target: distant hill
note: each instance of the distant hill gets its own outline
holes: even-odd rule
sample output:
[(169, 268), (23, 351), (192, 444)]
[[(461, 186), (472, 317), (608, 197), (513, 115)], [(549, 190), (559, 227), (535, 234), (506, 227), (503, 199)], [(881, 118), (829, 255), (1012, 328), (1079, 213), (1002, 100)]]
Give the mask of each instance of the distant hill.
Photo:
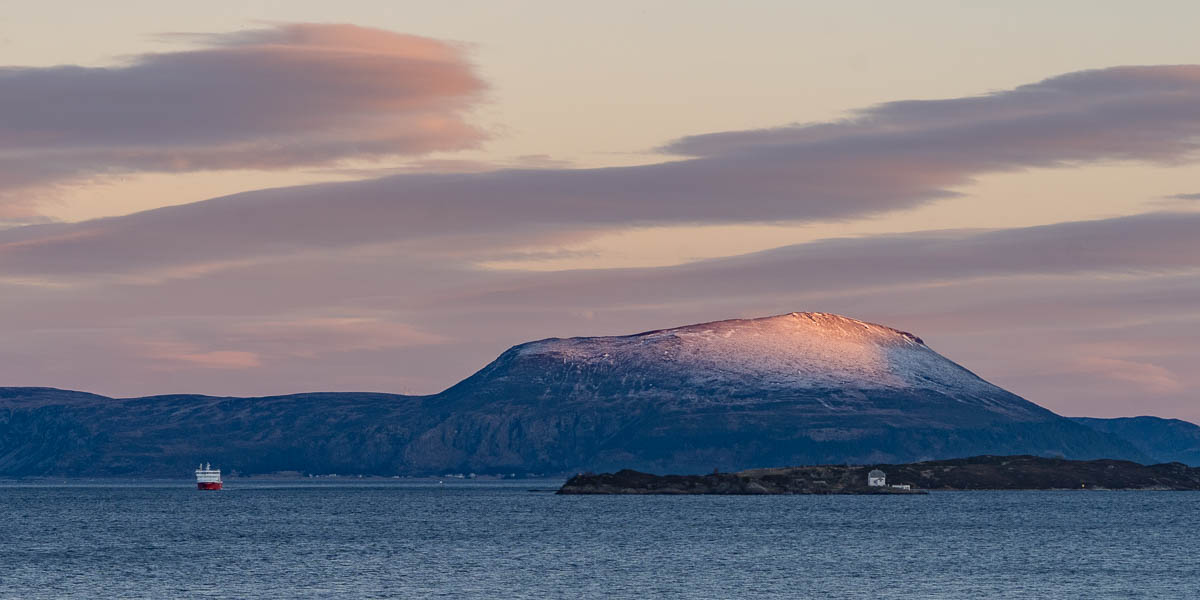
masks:
[(0, 388), (0, 475), (113, 475), (182, 476), (204, 460), (239, 474), (278, 472), (403, 475), (448, 473), (558, 473), (626, 468), (662, 472), (690, 473), (803, 464), (908, 462), (985, 454), (1032, 454), (1081, 459), (1118, 458), (1147, 462), (1151, 458), (1127, 441), (1060, 416), (989, 383), (930, 349), (917, 336), (886, 327), (825, 313), (794, 313), (766, 318), (715, 322), (625, 336), (542, 340), (513, 347), (477, 373), (442, 393), (424, 397), (358, 393), (319, 393), (259, 398), (237, 398), (182, 395), (119, 399), (45, 388)]
[(422, 420), (420, 398), (381, 394), (353, 393), (320, 393), (251, 398), (174, 395), (119, 399), (46, 388), (0, 388), (0, 475), (64, 475), (185, 476), (202, 460), (242, 474), (266, 473), (291, 470), (314, 473), (395, 473), (405, 444), (434, 423)]
[(1128, 441), (1135, 447), (1155, 462), (1180, 462), (1193, 466), (1200, 466), (1200, 426), (1186, 421), (1148, 416), (1102, 419), (1098, 418), (1076, 417), (1071, 420), (1102, 432), (1118, 436)]

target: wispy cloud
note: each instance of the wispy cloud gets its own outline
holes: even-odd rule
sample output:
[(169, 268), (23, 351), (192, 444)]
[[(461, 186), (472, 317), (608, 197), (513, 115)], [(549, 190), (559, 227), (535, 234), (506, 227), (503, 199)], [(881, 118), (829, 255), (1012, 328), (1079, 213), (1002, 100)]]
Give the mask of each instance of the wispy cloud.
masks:
[(441, 336), (421, 331), (407, 324), (371, 316), (337, 317), (290, 317), (282, 315), (271, 319), (180, 319), (176, 321), (153, 320), (152, 331), (138, 334), (144, 336), (126, 340), (124, 346), (133, 349), (133, 353), (155, 369), (174, 372), (187, 369), (218, 370), (254, 369), (282, 361), (309, 360), (338, 353), (373, 351), (443, 343), (449, 340)]
[(260, 357), (255, 353), (238, 350), (204, 350), (189, 342), (154, 340), (139, 340), (127, 343), (136, 349), (135, 354), (145, 361), (154, 369), (166, 371), (193, 369), (216, 370), (234, 370), (253, 369), (261, 366)]
[(445, 337), (418, 330), (407, 324), (390, 321), (386, 319), (361, 316), (343, 317), (309, 317), (245, 322), (234, 326), (224, 333), (224, 338), (240, 346), (251, 347), (262, 354), (278, 357), (299, 357), (310, 358), (335, 352), (372, 351), (393, 348), (436, 344), (448, 341)]

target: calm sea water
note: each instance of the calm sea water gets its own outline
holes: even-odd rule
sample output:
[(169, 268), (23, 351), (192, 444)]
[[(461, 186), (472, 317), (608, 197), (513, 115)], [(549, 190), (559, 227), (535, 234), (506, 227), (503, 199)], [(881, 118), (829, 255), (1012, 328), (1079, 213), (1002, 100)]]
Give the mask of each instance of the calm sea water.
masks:
[(223, 597), (237, 598), (428, 597), (475, 598), (1065, 598), (1200, 598), (1200, 492), (999, 492), (943, 493), (912, 497), (829, 496), (757, 497), (565, 497), (527, 491), (553, 483), (230, 483), (222, 493), (199, 493), (188, 484), (0, 484), (0, 598), (120, 597), (125, 598)]

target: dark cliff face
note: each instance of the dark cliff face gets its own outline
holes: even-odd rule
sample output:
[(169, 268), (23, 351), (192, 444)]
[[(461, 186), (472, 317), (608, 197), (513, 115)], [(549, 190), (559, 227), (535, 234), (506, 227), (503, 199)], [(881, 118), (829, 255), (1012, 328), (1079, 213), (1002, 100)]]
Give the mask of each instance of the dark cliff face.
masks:
[(622, 337), (542, 340), (514, 347), (474, 375), (442, 393), (423, 397), (349, 393), (307, 394), (261, 398), (182, 396), (118, 399), (40, 388), (0, 389), (0, 475), (75, 474), (177, 475), (205, 460), (243, 474), (285, 471), (380, 474), (499, 473), (553, 473), (628, 468), (664, 472), (703, 472), (795, 464), (896, 462), (972, 455), (1025, 453), (1083, 458), (1111, 457), (1145, 461), (1145, 455), (1115, 436), (1075, 423), (992, 385), (929, 349), (918, 337), (885, 327), (820, 313), (796, 313), (770, 318), (717, 322)]

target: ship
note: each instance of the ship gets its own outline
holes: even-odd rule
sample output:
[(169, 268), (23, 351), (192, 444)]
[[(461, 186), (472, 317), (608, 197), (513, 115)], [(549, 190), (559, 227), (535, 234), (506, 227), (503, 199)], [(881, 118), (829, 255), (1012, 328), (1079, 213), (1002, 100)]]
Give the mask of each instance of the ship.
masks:
[(220, 469), (211, 469), (211, 463), (207, 463), (199, 466), (195, 472), (198, 490), (218, 490), (222, 489), (222, 482)]

